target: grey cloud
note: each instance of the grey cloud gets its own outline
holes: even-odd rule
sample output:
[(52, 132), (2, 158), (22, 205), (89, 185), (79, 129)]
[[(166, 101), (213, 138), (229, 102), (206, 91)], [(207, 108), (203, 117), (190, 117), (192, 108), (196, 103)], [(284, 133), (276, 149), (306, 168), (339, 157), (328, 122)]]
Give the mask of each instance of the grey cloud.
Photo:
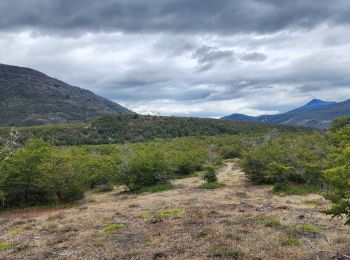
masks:
[(252, 32), (265, 33), (274, 32), (286, 29), (307, 29), (322, 23), (339, 24), (348, 24), (350, 20), (349, 12), (350, 4), (349, 0), (335, 0), (331, 3), (327, 0), (293, 0), (228, 0), (212, 1), (190, 0), (150, 0), (146, 1), (130, 0), (59, 0), (33, 0), (29, 1), (17, 0), (2, 0), (0, 4), (0, 30), (8, 30), (30, 28), (48, 33), (57, 32), (65, 33), (78, 32), (107, 31), (140, 32), (165, 32), (188, 33), (199, 32), (231, 33)]
[(336, 0), (329, 4), (328, 0), (313, 1), (309, 0), (230, 0), (211, 1), (189, 0), (153, 0), (145, 1), (127, 0), (111, 1), (63, 0), (59, 1), (47, 0), (1, 0), (0, 5), (0, 62), (31, 67), (75, 85), (89, 89), (105, 97), (133, 107), (139, 106), (144, 111), (166, 110), (176, 115), (220, 116), (235, 112), (251, 112), (284, 110), (313, 98), (340, 100), (350, 96), (350, 78), (348, 71), (350, 64), (349, 48), (350, 30), (345, 15), (350, 9), (350, 1)]
[(200, 70), (202, 71), (207, 70), (214, 66), (216, 62), (224, 60), (232, 60), (233, 58), (233, 52), (228, 50), (220, 50), (217, 48), (207, 46), (203, 46), (195, 51), (195, 53), (193, 53), (193, 58), (195, 58), (200, 66)]
[(240, 57), (241, 60), (248, 61), (256, 62), (265, 61), (267, 59), (267, 55), (263, 54), (264, 53), (253, 52), (252, 53), (248, 53), (244, 54)]

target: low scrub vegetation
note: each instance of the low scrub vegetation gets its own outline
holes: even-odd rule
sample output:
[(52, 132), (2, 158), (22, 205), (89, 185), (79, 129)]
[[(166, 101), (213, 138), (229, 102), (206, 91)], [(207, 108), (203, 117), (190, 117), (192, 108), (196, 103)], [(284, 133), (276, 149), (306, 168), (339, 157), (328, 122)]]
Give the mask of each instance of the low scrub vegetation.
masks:
[(222, 156), (221, 152), (231, 147), (235, 147), (245, 139), (250, 140), (250, 137), (228, 136), (220, 137), (200, 137), (169, 139), (158, 139), (150, 142), (120, 145), (79, 146), (63, 147), (54, 146), (41, 139), (29, 139), (23, 148), (19, 148), (9, 145), (7, 149), (3, 149), (0, 164), (1, 173), (0, 178), (0, 193), (1, 207), (35, 206), (39, 205), (69, 203), (81, 199), (88, 189), (94, 189), (99, 192), (105, 192), (113, 190), (114, 185), (124, 186), (128, 191), (137, 193), (148, 192), (156, 192), (168, 190), (172, 188), (171, 180), (177, 178), (183, 178), (203, 169), (203, 165), (206, 165), (206, 177), (210, 183), (216, 180), (215, 165), (221, 164)]
[(274, 184), (273, 190), (277, 193), (285, 195), (297, 194), (298, 195), (304, 195), (308, 193), (319, 193), (331, 200), (333, 207), (326, 212), (334, 216), (347, 215), (347, 224), (350, 224), (350, 117), (334, 120), (332, 127), (326, 134), (318, 132), (302, 134), (281, 134), (277, 133), (268, 135), (263, 138), (250, 149), (246, 149), (243, 153), (241, 165), (250, 180), (256, 184)]
[[(0, 149), (0, 198), (1, 208), (68, 203), (81, 199), (87, 190), (93, 189), (99, 192), (112, 191), (114, 186), (123, 186), (127, 191), (136, 193), (165, 191), (172, 188), (171, 180), (193, 175), (196, 171), (204, 171), (203, 178), (206, 182), (199, 188), (206, 189), (214, 189), (223, 186), (217, 181), (216, 167), (221, 165), (223, 159), (233, 157), (241, 157), (240, 163), (249, 180), (255, 184), (273, 184), (275, 192), (282, 195), (316, 193), (322, 194), (331, 201), (333, 206), (326, 212), (334, 216), (346, 215), (350, 225), (350, 118), (336, 119), (327, 134), (317, 131), (299, 132), (294, 128), (276, 126), (280, 131), (264, 125), (240, 124), (234, 126), (224, 121), (214, 124), (207, 120), (142, 117), (135, 116), (123, 117), (116, 116), (99, 119), (78, 131), (86, 131), (88, 140), (97, 140), (96, 143), (155, 140), (141, 143), (93, 145), (61, 146), (54, 145), (75, 144), (69, 137), (69, 130), (67, 137), (43, 134), (49, 127), (27, 128), (37, 132), (31, 132), (30, 136), (40, 136), (44, 138), (23, 138), (23, 129), (11, 131), (7, 128), (7, 136)], [(159, 136), (166, 137), (200, 135), (217, 134), (222, 136), (204, 136), (163, 139), (153, 139)], [(252, 135), (237, 135), (241, 131)], [(81, 144), (85, 142), (78, 138), (76, 144)], [(141, 121), (143, 128), (137, 128)], [(77, 126), (70, 126), (75, 131)], [(227, 133), (236, 135), (220, 135)], [(133, 129), (130, 133), (126, 129)]]

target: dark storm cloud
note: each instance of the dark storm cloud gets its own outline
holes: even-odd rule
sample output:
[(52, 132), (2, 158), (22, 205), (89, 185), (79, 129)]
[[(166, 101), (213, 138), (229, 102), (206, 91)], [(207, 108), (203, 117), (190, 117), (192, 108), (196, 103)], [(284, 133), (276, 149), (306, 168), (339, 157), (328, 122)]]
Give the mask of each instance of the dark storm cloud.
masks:
[(89, 89), (98, 94), (127, 106), (137, 112), (144, 113), (152, 112), (179, 115), (212, 116), (217, 117), (236, 112), (251, 114), (271, 113), (300, 105), (313, 98), (339, 101), (350, 96), (350, 78), (348, 71), (350, 64), (350, 0), (344, 0), (146, 0), (0, 0), (0, 58), (2, 63), (31, 67), (74, 85)]
[(274, 32), (287, 29), (311, 28), (321, 23), (342, 24), (348, 24), (350, 20), (349, 12), (350, 1), (346, 0), (292, 0), (222, 0), (218, 1), (188, 0), (149, 0), (145, 1), (135, 0), (35, 0), (1, 0), (0, 5), (0, 30), (8, 30), (28, 28), (35, 29), (45, 32), (81, 32), (104, 31), (141, 32), (171, 32), (182, 33), (186, 32), (243, 33), (255, 32), (262, 33)]

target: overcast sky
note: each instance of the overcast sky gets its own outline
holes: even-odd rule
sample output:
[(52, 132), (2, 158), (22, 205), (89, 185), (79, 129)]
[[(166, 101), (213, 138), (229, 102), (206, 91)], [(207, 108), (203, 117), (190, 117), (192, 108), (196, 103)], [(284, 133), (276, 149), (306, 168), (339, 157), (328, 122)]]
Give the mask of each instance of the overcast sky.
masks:
[(139, 113), (187, 116), (218, 117), (234, 113), (243, 113), (251, 115), (270, 114), (282, 112), (303, 104), (314, 98), (332, 101), (350, 99), (350, 0), (160, 0), (0, 0), (0, 63), (30, 67), (74, 85), (89, 89), (100, 95), (119, 103)]

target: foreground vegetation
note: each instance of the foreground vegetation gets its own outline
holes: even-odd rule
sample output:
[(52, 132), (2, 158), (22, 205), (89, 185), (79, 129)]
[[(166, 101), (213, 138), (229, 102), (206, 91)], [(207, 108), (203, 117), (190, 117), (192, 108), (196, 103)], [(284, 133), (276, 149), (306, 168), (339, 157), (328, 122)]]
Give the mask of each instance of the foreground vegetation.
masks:
[(249, 179), (256, 184), (274, 184), (274, 191), (278, 193), (293, 194), (321, 193), (333, 202), (332, 208), (326, 212), (334, 216), (347, 215), (347, 220), (346, 224), (350, 224), (350, 117), (334, 120), (332, 127), (327, 134), (317, 133), (302, 135), (297, 135), (292, 138), (287, 135), (278, 135), (246, 151), (243, 155), (241, 164)]
[(218, 182), (225, 185), (214, 190), (197, 188), (204, 182), (200, 173), (172, 181), (174, 188), (157, 194), (151, 193), (134, 194), (126, 193), (119, 186), (110, 192), (87, 191), (84, 199), (72, 205), (44, 208), (34, 208), (7, 210), (0, 215), (0, 259), (50, 259), (54, 258), (71, 259), (219, 259), (342, 259), (340, 254), (349, 255), (349, 240), (350, 226), (345, 226), (340, 219), (332, 219), (321, 212), (329, 207), (329, 203), (319, 195), (312, 194), (300, 196), (280, 196), (272, 194), (270, 185), (254, 185), (245, 179), (244, 174), (239, 168), (236, 160), (223, 160), (224, 165), (216, 169)]
[[(0, 152), (0, 192), (1, 208), (40, 205), (51, 203), (66, 203), (81, 199), (86, 191), (93, 189), (103, 192), (112, 190), (114, 186), (124, 186), (127, 191), (137, 193), (172, 189), (171, 180), (182, 178), (205, 169), (204, 179), (208, 182), (201, 185), (201, 189), (216, 189), (223, 186), (217, 182), (215, 172), (217, 167), (221, 165), (222, 159), (231, 158), (241, 158), (241, 165), (247, 176), (254, 184), (274, 184), (273, 190), (279, 194), (297, 194), (320, 193), (333, 202), (333, 207), (327, 212), (335, 216), (347, 215), (348, 219), (347, 224), (350, 224), (350, 190), (349, 186), (350, 154), (349, 138), (350, 134), (350, 118), (335, 120), (328, 134), (316, 131), (300, 132), (281, 132), (276, 129), (257, 135), (227, 135), (207, 137), (196, 137), (160, 139), (142, 143), (68, 146), (56, 146), (42, 139), (30, 138), (24, 147), (19, 149), (21, 136), (13, 131)], [(97, 125), (101, 126), (100, 133), (104, 139), (113, 138), (116, 129), (122, 126), (114, 120), (110, 121), (105, 120)], [(184, 122), (200, 122), (193, 119), (184, 119)], [(170, 119), (160, 118), (169, 124)], [(129, 118), (138, 121), (138, 116)], [(145, 117), (152, 121), (154, 117)], [(179, 123), (183, 119), (173, 121)], [(149, 136), (154, 138), (156, 134)]]
[(128, 191), (135, 192), (163, 189), (172, 179), (181, 178), (202, 170), (205, 165), (210, 165), (213, 175), (216, 166), (221, 164), (222, 158), (239, 155), (240, 151), (251, 138), (235, 136), (221, 136), (217, 137), (201, 137), (166, 139), (161, 139), (143, 143), (117, 145), (55, 147), (40, 139), (30, 139), (22, 149), (7, 147), (2, 153), (0, 184), (0, 191), (3, 207), (23, 206), (30, 206), (51, 203), (71, 202), (82, 198), (85, 191), (89, 189), (95, 189), (106, 191), (113, 189), (114, 185), (126, 186)]

